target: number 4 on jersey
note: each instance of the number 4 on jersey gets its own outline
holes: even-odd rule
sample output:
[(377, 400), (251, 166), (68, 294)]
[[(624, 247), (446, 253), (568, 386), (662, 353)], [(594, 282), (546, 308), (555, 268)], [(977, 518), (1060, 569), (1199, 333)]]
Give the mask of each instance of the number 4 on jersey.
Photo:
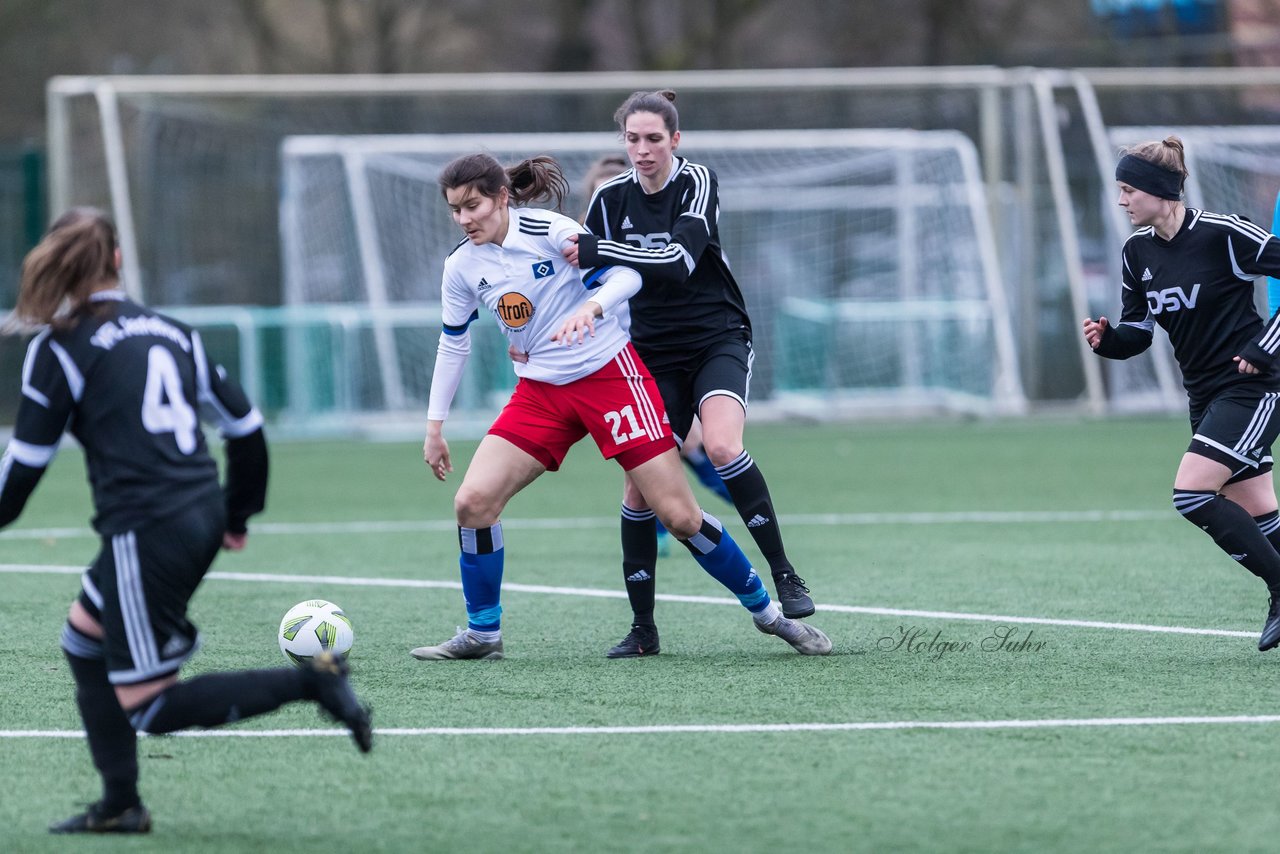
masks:
[(150, 348), (148, 355), (148, 367), (141, 413), (142, 423), (146, 430), (153, 434), (172, 433), (181, 453), (190, 454), (196, 450), (196, 432), (198, 421), (196, 414), (183, 395), (182, 380), (176, 360), (169, 350), (159, 345)]

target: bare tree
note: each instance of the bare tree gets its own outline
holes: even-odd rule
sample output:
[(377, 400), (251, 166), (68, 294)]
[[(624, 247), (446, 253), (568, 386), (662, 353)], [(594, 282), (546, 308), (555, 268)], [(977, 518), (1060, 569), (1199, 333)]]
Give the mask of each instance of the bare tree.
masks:
[(1016, 40), (1031, 4), (1018, 0), (925, 0), (923, 22), (925, 29), (923, 36), (925, 65), (962, 64), (995, 64), (999, 62), (1005, 46)]
[(729, 68), (739, 64), (734, 52), (735, 36), (756, 13), (779, 0), (713, 0), (703, 3), (663, 3), (659, 0), (624, 0), (624, 21), (634, 44), (641, 69), (670, 70), (688, 68)]
[(556, 24), (554, 31), (555, 43), (550, 51), (547, 67), (549, 71), (574, 71), (589, 70), (595, 67), (596, 43), (587, 31), (587, 22), (595, 5), (595, 0), (558, 0), (554, 5), (553, 12)]
[[(237, 6), (245, 23), (260, 65), (267, 72), (307, 70), (334, 73), (395, 73), (429, 66), (429, 33), (448, 16), (444, 3), (428, 3), (421, 0), (237, 0)], [(433, 11), (442, 12), (433, 18)]]

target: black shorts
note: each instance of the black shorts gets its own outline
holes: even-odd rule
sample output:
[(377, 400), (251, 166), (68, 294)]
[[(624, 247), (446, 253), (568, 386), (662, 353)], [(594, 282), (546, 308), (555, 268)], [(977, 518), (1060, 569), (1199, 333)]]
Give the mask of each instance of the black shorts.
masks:
[(1192, 417), (1193, 437), (1187, 451), (1211, 459), (1226, 466), (1233, 473), (1228, 483), (1249, 479), (1272, 470), (1271, 447), (1280, 431), (1280, 416), (1276, 411), (1280, 396), (1278, 392), (1234, 392), (1217, 396), (1199, 413)]
[(128, 685), (150, 681), (176, 672), (200, 645), (197, 629), (186, 617), (188, 603), (219, 551), (226, 526), (222, 495), (211, 493), (169, 517), (138, 530), (103, 537), (103, 548), (84, 574), (79, 602), (104, 629), (103, 644), (109, 679), (113, 685)]
[(665, 405), (673, 434), (681, 441), (687, 436), (693, 420), (703, 402), (709, 397), (723, 395), (736, 399), (746, 411), (754, 354), (749, 338), (734, 335), (691, 354), (681, 363), (653, 373)]

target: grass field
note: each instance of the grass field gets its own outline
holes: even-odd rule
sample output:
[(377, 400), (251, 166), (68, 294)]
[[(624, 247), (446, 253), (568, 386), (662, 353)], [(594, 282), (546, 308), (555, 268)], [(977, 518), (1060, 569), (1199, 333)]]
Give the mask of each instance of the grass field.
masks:
[[(1273, 771), (1280, 763), (1280, 656), (1255, 651), (1266, 604), (1264, 587), (1170, 509), (1171, 477), (1188, 434), (1182, 419), (830, 426), (752, 426), (748, 446), (769, 478), (791, 555), (820, 603), (814, 620), (836, 644), (830, 658), (804, 658), (753, 629), (747, 615), (678, 548), (658, 569), (663, 653), (646, 660), (608, 661), (601, 655), (627, 628), (617, 542), (618, 472), (582, 444), (561, 472), (538, 481), (507, 508), (504, 662), (416, 662), (407, 650), (448, 637), (465, 618), (458, 586), (451, 495), (475, 443), (453, 443), (458, 472), (446, 486), (429, 478), (416, 444), (303, 443), (274, 445), (271, 498), (243, 553), (222, 556), (192, 605), (206, 645), (188, 670), (281, 666), (274, 633), (281, 614), (299, 599), (322, 596), (342, 604), (356, 624), (353, 683), (375, 709), (376, 750), (365, 757), (307, 705), (200, 736), (141, 740), (142, 791), (157, 824), (150, 839), (61, 841), (44, 828), (98, 794), (56, 638), (79, 571), (95, 552), (82, 464), (75, 450), (64, 450), (17, 526), (0, 536), (4, 639), (0, 647), (0, 762), (10, 782), (0, 799), (0, 851), (231, 851), (299, 850), (442, 851), (1272, 851), (1280, 834)], [(740, 519), (707, 492), (698, 493), (756, 558)]]

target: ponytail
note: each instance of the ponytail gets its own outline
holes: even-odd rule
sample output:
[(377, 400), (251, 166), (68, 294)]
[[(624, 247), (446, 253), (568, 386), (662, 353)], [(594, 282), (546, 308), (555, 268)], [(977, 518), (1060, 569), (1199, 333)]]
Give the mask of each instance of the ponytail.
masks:
[(71, 324), (88, 303), (89, 294), (117, 281), (119, 275), (116, 262), (117, 238), (114, 226), (104, 212), (91, 208), (75, 208), (60, 216), (23, 261), (18, 297), (14, 311), (5, 325), (5, 332), (49, 324), (59, 329)]
[(545, 198), (553, 200), (556, 210), (560, 209), (571, 189), (556, 160), (548, 156), (537, 156), (505, 168), (490, 154), (478, 153), (460, 157), (450, 162), (442, 169), (438, 181), (443, 196), (448, 190), (470, 185), (486, 198), (496, 198), (504, 187), (509, 191), (511, 203), (522, 205)]

